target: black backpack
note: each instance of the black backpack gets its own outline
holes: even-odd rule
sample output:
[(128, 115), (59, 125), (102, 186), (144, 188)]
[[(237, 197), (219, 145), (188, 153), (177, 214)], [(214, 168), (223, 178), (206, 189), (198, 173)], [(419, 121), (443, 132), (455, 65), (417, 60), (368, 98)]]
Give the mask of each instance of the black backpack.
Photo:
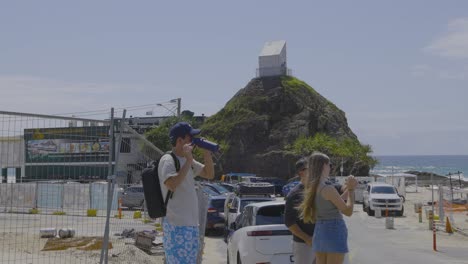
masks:
[[(169, 200), (172, 196), (173, 192), (168, 189), (167, 195), (163, 201), (163, 197), (159, 179), (158, 170), (158, 166), (161, 158), (157, 162), (153, 163), (153, 166), (145, 168), (142, 172), (141, 175), (145, 200), (148, 214), (152, 218), (158, 218), (166, 216), (167, 205)], [(176, 171), (178, 172), (180, 168), (179, 160), (178, 159), (173, 152), (170, 153), (175, 163)]]

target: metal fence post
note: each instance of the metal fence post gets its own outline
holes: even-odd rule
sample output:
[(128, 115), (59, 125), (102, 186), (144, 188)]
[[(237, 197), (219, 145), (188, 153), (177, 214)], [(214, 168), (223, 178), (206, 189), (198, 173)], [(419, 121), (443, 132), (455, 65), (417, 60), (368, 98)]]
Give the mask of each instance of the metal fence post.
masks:
[[(110, 146), (109, 169), (108, 185), (107, 206), (107, 210), (105, 230), (103, 242), (103, 246), (101, 250), (101, 255), (100, 264), (104, 263), (107, 264), (108, 262), (108, 250), (109, 240), (110, 220), (110, 216), (112, 207), (114, 190), (116, 177), (112, 167), (117, 168), (118, 164), (120, 150), (120, 146), (122, 139), (123, 125), (124, 119), (125, 121), (126, 110), (123, 111), (123, 115), (120, 124), (119, 135), (117, 143), (117, 147), (115, 147), (114, 132), (114, 110), (112, 107), (111, 112), (110, 140)], [(113, 167), (112, 161), (113, 155), (115, 151), (115, 161)]]
[(108, 263), (108, 250), (109, 234), (110, 214), (110, 210), (112, 205), (112, 201), (109, 197), (111, 194), (111, 184), (113, 175), (112, 170), (112, 165), (114, 146), (114, 108), (111, 108), (110, 130), (109, 133), (110, 148), (109, 155), (108, 178), (108, 191), (107, 195), (108, 199), (107, 204), (107, 209), (105, 229), (102, 250), (101, 248), (100, 264)]
[(36, 182), (35, 184), (36, 188), (35, 195), (35, 200), (34, 202), (35, 208), (38, 208), (38, 198), (39, 186), (39, 182)]
[(441, 223), (444, 223), (445, 219), (444, 215), (444, 203), (443, 194), (444, 190), (442, 185), (440, 184), (438, 185), (439, 195), (439, 219)]

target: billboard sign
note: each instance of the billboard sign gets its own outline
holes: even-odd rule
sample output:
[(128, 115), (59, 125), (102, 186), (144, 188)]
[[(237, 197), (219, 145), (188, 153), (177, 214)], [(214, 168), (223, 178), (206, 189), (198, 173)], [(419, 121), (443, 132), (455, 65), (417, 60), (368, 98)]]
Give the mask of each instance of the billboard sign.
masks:
[(81, 127), (59, 128), (26, 129), (24, 134), (26, 153), (26, 163), (45, 163), (68, 162), (107, 162), (109, 159), (109, 138), (108, 134), (109, 126), (97, 126), (95, 127)]

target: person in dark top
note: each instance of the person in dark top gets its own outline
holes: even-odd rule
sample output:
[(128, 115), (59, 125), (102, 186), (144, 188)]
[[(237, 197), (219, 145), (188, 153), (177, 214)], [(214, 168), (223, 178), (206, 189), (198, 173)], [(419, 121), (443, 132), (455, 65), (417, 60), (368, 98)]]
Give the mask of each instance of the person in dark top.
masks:
[(286, 198), (285, 211), (284, 215), (285, 217), (285, 224), (292, 233), (293, 235), (293, 246), (294, 262), (300, 264), (311, 263), (315, 263), (315, 256), (312, 250), (312, 238), (315, 224), (304, 223), (300, 218), (297, 208), (303, 200), (304, 184), (306, 180), (308, 169), (308, 165), (306, 159), (301, 159), (296, 162), (295, 170), (296, 168), (296, 173), (299, 177), (301, 182), (291, 190)]
[[(293, 235), (293, 250), (295, 261), (295, 263), (301, 264), (306, 263), (315, 263), (315, 256), (312, 247), (312, 238), (315, 225), (311, 223), (305, 223), (299, 216), (299, 212), (297, 208), (303, 200), (304, 183), (307, 181), (308, 164), (306, 159), (301, 159), (296, 162), (295, 171), (301, 182), (292, 189), (286, 198), (285, 213), (285, 224), (292, 233)], [(344, 191), (341, 185), (337, 183), (333, 184), (333, 185), (341, 195)]]

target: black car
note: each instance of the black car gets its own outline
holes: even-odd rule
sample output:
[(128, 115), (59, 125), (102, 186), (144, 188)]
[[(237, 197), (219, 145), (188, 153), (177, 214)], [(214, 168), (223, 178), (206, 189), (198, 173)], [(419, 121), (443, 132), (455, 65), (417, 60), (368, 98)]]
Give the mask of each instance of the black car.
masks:
[(219, 232), (223, 231), (224, 227), (225, 218), (224, 213), (224, 207), (226, 196), (222, 195), (218, 196), (210, 196), (209, 199), (208, 203), (207, 216), (205, 233), (208, 233), (214, 231), (219, 231)]

